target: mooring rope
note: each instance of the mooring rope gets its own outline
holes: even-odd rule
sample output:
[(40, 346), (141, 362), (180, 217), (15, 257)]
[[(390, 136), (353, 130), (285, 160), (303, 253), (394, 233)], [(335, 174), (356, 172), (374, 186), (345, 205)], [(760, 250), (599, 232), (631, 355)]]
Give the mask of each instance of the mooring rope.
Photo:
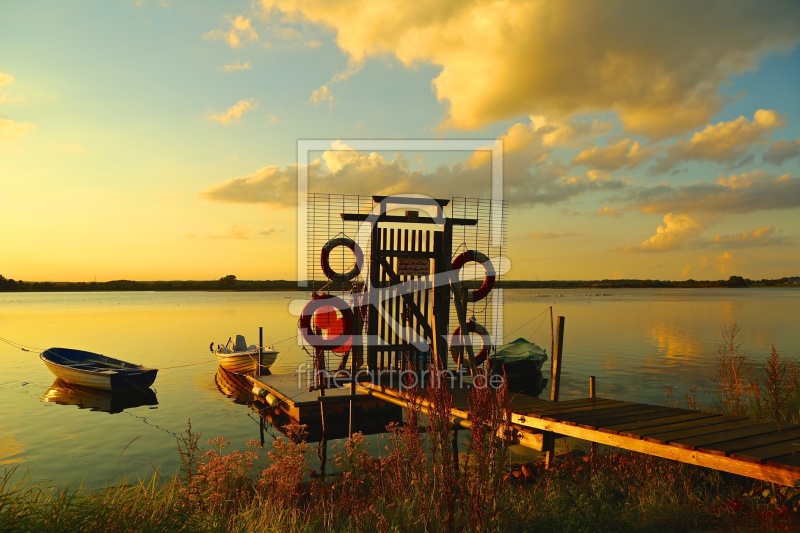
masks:
[(5, 342), (13, 347), (27, 352), (38, 351), (40, 352), (46, 349), (15, 342), (5, 338), (0, 337), (0, 341)]

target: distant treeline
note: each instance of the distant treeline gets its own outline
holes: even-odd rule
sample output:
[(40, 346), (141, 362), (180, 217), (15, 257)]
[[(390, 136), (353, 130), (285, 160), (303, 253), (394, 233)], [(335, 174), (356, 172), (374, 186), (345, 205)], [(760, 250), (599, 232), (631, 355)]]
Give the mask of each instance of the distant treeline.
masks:
[[(143, 281), (117, 280), (105, 282), (28, 282), (6, 278), (0, 274), (0, 292), (52, 292), (93, 291), (265, 291), (288, 290), (310, 290), (306, 288), (298, 288), (298, 281), (286, 280), (239, 280), (232, 274), (216, 280), (200, 281), (185, 280), (167, 281)], [(503, 280), (498, 282), (497, 287), (512, 289), (519, 288), (556, 288), (560, 289), (581, 288), (680, 288), (735, 287), (796, 286), (800, 288), (800, 277), (773, 279), (752, 280), (737, 276), (732, 276), (727, 280), (699, 281), (695, 280), (675, 281), (625, 279), (607, 280)], [(320, 284), (309, 283), (309, 287)]]

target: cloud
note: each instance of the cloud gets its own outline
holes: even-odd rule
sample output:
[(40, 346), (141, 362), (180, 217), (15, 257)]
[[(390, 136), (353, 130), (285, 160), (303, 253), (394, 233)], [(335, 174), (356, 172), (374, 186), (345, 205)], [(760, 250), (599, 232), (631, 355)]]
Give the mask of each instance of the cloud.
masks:
[(438, 100), (449, 105), (449, 115), (442, 127), (474, 129), (522, 115), (547, 115), (564, 118), (580, 112), (616, 111), (627, 130), (659, 138), (694, 129), (708, 122), (724, 103), (718, 88), (731, 77), (755, 69), (762, 57), (775, 50), (790, 50), (800, 38), (800, 4), (792, 0), (765, 3), (754, 0), (740, 1), (733, 10), (723, 3), (682, 1), (632, 3), (627, 0), (573, 0), (549, 1), (453, 0), (434, 4), (391, 0), (376, 4), (363, 0), (332, 2), (300, 2), (296, 0), (260, 0), (265, 13), (278, 9), (291, 18), (308, 21), (334, 31), (337, 45), (355, 62), (391, 54), (408, 67), (423, 62), (440, 67), (433, 84)]
[(683, 248), (687, 244), (698, 238), (703, 229), (697, 220), (686, 214), (679, 214), (667, 213), (663, 219), (664, 224), (659, 226), (656, 230), (656, 234), (646, 240), (637, 246), (630, 246), (624, 249), (629, 252), (663, 252)]
[(603, 170), (614, 171), (623, 168), (634, 168), (639, 165), (653, 154), (655, 150), (649, 149), (643, 149), (640, 143), (627, 139), (603, 148), (596, 146), (584, 150), (572, 159), (572, 164), (582, 164)]
[(296, 185), (297, 169), (295, 164), (282, 170), (275, 166), (265, 167), (254, 173), (243, 177), (230, 179), (218, 185), (208, 188), (200, 193), (201, 198), (208, 200), (230, 203), (263, 203), (275, 206), (288, 206), (295, 205), (296, 199)]
[(692, 160), (706, 160), (732, 163), (743, 159), (751, 148), (768, 142), (770, 136), (775, 129), (785, 127), (785, 119), (774, 110), (756, 110), (752, 122), (743, 116), (728, 122), (722, 122), (707, 126), (702, 130), (693, 134), (689, 141), (677, 143), (670, 148), (666, 157), (659, 161), (655, 168), (655, 172), (664, 172), (669, 170), (681, 161)]
[(21, 137), (36, 129), (36, 124), (29, 122), (17, 122), (8, 118), (0, 116), (0, 141), (9, 140)]
[(223, 40), (232, 48), (240, 48), (242, 43), (242, 38), (252, 41), (258, 41), (259, 37), (257, 33), (253, 28), (250, 20), (239, 15), (234, 18), (226, 17), (230, 23), (230, 30), (212, 30), (203, 35), (203, 40)]
[(774, 165), (779, 165), (788, 160), (800, 156), (800, 138), (793, 141), (785, 140), (778, 141), (772, 144), (762, 158), (764, 162), (770, 163)]
[(312, 103), (317, 106), (324, 102), (328, 102), (329, 107), (333, 107), (334, 103), (334, 97), (330, 94), (329, 89), (327, 85), (322, 85), (317, 89), (313, 91), (309, 100)]
[(747, 247), (782, 245), (792, 244), (792, 240), (784, 236), (776, 235), (776, 228), (769, 226), (764, 226), (757, 229), (730, 236), (716, 234), (709, 242), (709, 244), (727, 246), (734, 246), (738, 248)]
[(235, 104), (222, 113), (209, 113), (206, 118), (226, 125), (239, 122), (243, 114), (248, 111), (258, 107), (258, 103), (252, 97), (248, 100), (240, 100)]
[(7, 85), (9, 85), (13, 83), (15, 79), (12, 75), (0, 71), (0, 86)]
[(776, 177), (761, 170), (748, 173), (736, 174), (727, 177), (719, 176), (716, 183), (697, 183), (675, 188), (669, 185), (663, 185), (636, 191), (627, 197), (628, 207), (638, 209), (645, 213), (665, 213), (677, 211), (692, 213), (748, 213), (760, 210), (791, 209), (800, 207), (800, 179), (794, 178), (787, 174)]
[(271, 228), (267, 228), (267, 229), (260, 231), (259, 234), (261, 236), (270, 236), (276, 234), (282, 233), (284, 231), (281, 229)]
[(229, 64), (226, 64), (222, 67), (225, 72), (230, 72), (242, 70), (251, 70), (251, 65), (249, 61), (242, 62), (237, 62)]
[(608, 216), (614, 218), (618, 218), (621, 216), (617, 209), (607, 206), (605, 206), (595, 212), (593, 216)]
[[(449, 198), (455, 193), (472, 197), (489, 197), (491, 193), (491, 161), (486, 159), (479, 161), (474, 154), (461, 163), (440, 166), (433, 171), (411, 170), (403, 154), (397, 154), (391, 159), (380, 153), (363, 153), (352, 150), (345, 143), (337, 142), (307, 167), (311, 190), (330, 191), (345, 194), (378, 194), (417, 193), (435, 197)], [(535, 151), (521, 149), (504, 158), (504, 193), (519, 205), (554, 204), (588, 192), (620, 190), (625, 185), (600, 173), (588, 173), (584, 175), (571, 175), (566, 167), (558, 161), (546, 159), (542, 162)], [(297, 166), (283, 167), (269, 166), (247, 176), (230, 179), (200, 193), (201, 197), (209, 200), (240, 203), (265, 203), (277, 206), (295, 206)]]
[(248, 240), (251, 230), (245, 227), (239, 226), (232, 226), (226, 230), (226, 232), (219, 234), (206, 233), (203, 238), (215, 240)]

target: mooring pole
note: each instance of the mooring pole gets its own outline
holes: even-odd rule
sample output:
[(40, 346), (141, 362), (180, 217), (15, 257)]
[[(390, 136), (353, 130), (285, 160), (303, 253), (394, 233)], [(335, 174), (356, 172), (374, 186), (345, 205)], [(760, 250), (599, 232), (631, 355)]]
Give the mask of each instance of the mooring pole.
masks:
[[(552, 380), (551, 395), (551, 401), (557, 402), (559, 398), (559, 393), (562, 355), (563, 351), (563, 343), (565, 319), (563, 316), (558, 316), (553, 357), (551, 361), (551, 376)], [(545, 468), (549, 469), (552, 464), (554, 454), (555, 440), (555, 435), (551, 432), (545, 435), (543, 450), (545, 451)]]
[[(595, 376), (589, 376), (589, 395), (590, 399), (595, 399), (596, 397), (595, 380)], [(596, 458), (597, 452), (597, 442), (591, 442), (590, 447), (590, 456), (593, 462)]]
[(262, 371), (263, 365), (263, 327), (259, 327), (259, 341), (258, 348), (259, 346), (258, 361), (258, 366), (256, 374), (260, 376)]

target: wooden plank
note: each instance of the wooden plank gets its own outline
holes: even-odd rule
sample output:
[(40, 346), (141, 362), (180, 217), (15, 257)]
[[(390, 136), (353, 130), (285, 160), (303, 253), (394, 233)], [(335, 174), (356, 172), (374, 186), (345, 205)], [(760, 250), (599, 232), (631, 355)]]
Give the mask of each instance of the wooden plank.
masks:
[(690, 450), (696, 447), (693, 443), (696, 439), (709, 437), (711, 435), (716, 435), (716, 438), (724, 437), (724, 435), (719, 435), (730, 431), (752, 426), (757, 425), (752, 419), (746, 418), (742, 420), (719, 423), (716, 418), (709, 421), (714, 423), (704, 428), (697, 428), (669, 434), (659, 434), (649, 436), (655, 441), (660, 439), (675, 446)]
[(698, 418), (697, 414), (704, 414), (709, 416), (717, 416), (709, 413), (700, 413), (693, 411), (685, 412), (687, 411), (678, 409), (675, 411), (681, 413), (665, 416), (656, 416), (635, 422), (616, 424), (602, 428), (601, 430), (614, 433), (638, 430), (653, 426), (664, 425), (671, 423)]
[(544, 417), (553, 420), (560, 420), (573, 425), (580, 425), (584, 427), (591, 427), (595, 428), (601, 426), (604, 422), (609, 424), (621, 421), (629, 421), (636, 420), (643, 416), (647, 416), (653, 413), (653, 408), (638, 407), (623, 407), (616, 409), (593, 412), (576, 413), (572, 415), (563, 417)]
[[(578, 424), (580, 427), (595, 427), (599, 430), (605, 431), (607, 427), (622, 424), (631, 424), (640, 421), (645, 421), (654, 418), (664, 418), (664, 415), (670, 413), (658, 410), (645, 411), (635, 412), (613, 417), (607, 417), (595, 419), (589, 419)], [(607, 432), (618, 433), (617, 431), (612, 430)]]
[(767, 464), (780, 467), (796, 472), (800, 473), (800, 454), (791, 454), (777, 457), (767, 460)]
[[(609, 425), (615, 423), (621, 419), (628, 419), (631, 421), (639, 420), (638, 416), (643, 416), (658, 413), (663, 413), (665, 408), (661, 407), (638, 404), (630, 406), (624, 406), (613, 409), (596, 410), (570, 414), (566, 415), (564, 419), (580, 423), (587, 422), (597, 423), (600, 425)], [(636, 418), (629, 418), (632, 416)]]
[(715, 443), (699, 449), (717, 455), (725, 455), (750, 449), (778, 443), (800, 438), (800, 427), (793, 427), (744, 438), (737, 438), (724, 442)]
[(753, 421), (744, 417), (735, 417), (719, 416), (713, 418), (684, 422), (677, 425), (681, 427), (676, 427), (655, 433), (649, 433), (645, 432), (641, 435), (647, 440), (653, 442), (667, 443), (677, 438), (680, 438), (719, 432), (716, 426), (730, 424), (738, 424), (727, 428), (732, 430), (751, 425), (753, 425)]
[[(705, 448), (716, 443), (726, 442), (732, 440), (731, 436), (732, 432), (725, 432), (723, 433), (716, 433), (684, 439), (681, 439), (681, 443), (692, 446), (692, 448)], [(768, 433), (778, 429), (777, 424), (770, 423), (766, 424), (754, 422), (753, 426), (748, 426), (734, 430), (735, 438), (741, 438)]]
[(572, 409), (581, 407), (591, 408), (595, 406), (622, 403), (616, 400), (600, 399), (577, 399), (579, 400), (561, 401), (555, 402), (547, 400), (545, 405), (537, 404), (533, 405), (528, 412), (531, 413), (538, 413)]
[(526, 414), (539, 417), (558, 417), (564, 415), (585, 411), (591, 411), (603, 409), (636, 405), (628, 402), (605, 401), (592, 404), (588, 404), (580, 406), (562, 406), (555, 408), (528, 411)]
[(739, 451), (731, 454), (732, 458), (740, 459), (744, 461), (759, 463), (771, 458), (800, 453), (800, 441), (795, 439), (766, 446)]
[(750, 463), (697, 450), (685, 450), (668, 445), (649, 442), (638, 438), (586, 429), (561, 423), (535, 418), (512, 415), (512, 423), (523, 425), (532, 428), (556, 433), (566, 436), (646, 454), (754, 478), (789, 486), (793, 486), (796, 481), (800, 481), (800, 472), (791, 471), (779, 465)]
[[(650, 426), (642, 428), (637, 428), (619, 431), (619, 434), (631, 437), (642, 438), (644, 432), (650, 434), (657, 428), (670, 426), (675, 423), (696, 420), (707, 420), (719, 416), (711, 413), (695, 412), (692, 412), (674, 417), (669, 417), (661, 419), (659, 424), (655, 426)], [(669, 422), (665, 422), (668, 420), (672, 420)]]

